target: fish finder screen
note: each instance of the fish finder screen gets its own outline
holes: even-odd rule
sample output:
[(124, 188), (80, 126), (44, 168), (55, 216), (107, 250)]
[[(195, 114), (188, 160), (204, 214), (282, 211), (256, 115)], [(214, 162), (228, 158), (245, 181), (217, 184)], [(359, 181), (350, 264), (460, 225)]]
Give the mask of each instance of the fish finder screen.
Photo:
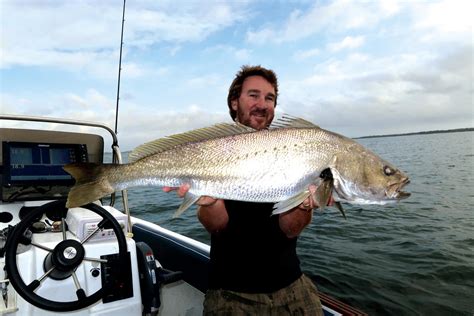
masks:
[(68, 163), (88, 162), (87, 148), (85, 144), (70, 144), (36, 143), (14, 142), (3, 142), (3, 182), (4, 186), (20, 185), (69, 185), (74, 183), (72, 177), (61, 168)]

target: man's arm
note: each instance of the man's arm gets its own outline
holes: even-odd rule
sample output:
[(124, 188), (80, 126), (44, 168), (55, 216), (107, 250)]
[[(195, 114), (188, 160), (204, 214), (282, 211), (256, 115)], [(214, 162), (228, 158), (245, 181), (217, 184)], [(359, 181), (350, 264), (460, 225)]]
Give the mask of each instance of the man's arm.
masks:
[[(219, 232), (227, 227), (229, 217), (223, 200), (214, 198), (207, 196), (202, 196), (196, 203), (199, 207), (197, 213), (198, 219), (208, 232), (213, 233)], [(310, 196), (301, 204), (293, 209), (279, 215), (279, 225), (281, 230), (285, 233), (288, 238), (296, 238), (311, 221), (313, 212), (312, 209), (318, 207)], [(166, 193), (176, 189), (179, 197), (183, 197), (189, 189), (189, 184), (185, 184), (178, 188), (164, 187), (163, 189)], [(317, 186), (311, 185), (309, 188), (310, 192), (315, 192)]]
[(309, 190), (312, 194), (298, 206), (290, 210), (279, 215), (279, 224), (280, 228), (285, 234), (289, 238), (294, 238), (300, 235), (304, 228), (311, 222), (313, 213), (313, 209), (319, 207), (312, 198), (312, 195), (316, 190), (317, 187), (314, 185), (310, 185)]
[(216, 233), (226, 228), (229, 220), (228, 214), (225, 205), (224, 200), (218, 199), (213, 199), (215, 200), (212, 204), (208, 205), (200, 205), (198, 201), (199, 209), (198, 207), (197, 215), (199, 220), (209, 233)]
[(280, 228), (285, 234), (289, 238), (294, 238), (300, 235), (304, 228), (311, 222), (313, 213), (311, 209), (309, 210), (303, 209), (299, 206), (295, 208), (279, 215), (279, 224)]
[[(224, 200), (218, 199), (213, 198), (208, 196), (203, 196), (195, 203), (199, 206), (197, 213), (198, 218), (201, 223), (209, 233), (216, 233), (226, 228), (229, 219), (227, 211), (225, 207)], [(190, 188), (188, 184), (185, 184), (177, 188), (171, 187), (164, 187), (162, 191), (169, 192), (176, 189), (178, 197), (183, 198), (186, 193)]]

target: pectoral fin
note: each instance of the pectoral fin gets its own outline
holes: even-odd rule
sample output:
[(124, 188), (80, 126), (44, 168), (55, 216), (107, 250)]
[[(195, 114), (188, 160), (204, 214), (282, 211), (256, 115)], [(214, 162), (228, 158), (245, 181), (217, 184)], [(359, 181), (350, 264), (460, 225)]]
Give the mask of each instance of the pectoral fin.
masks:
[(173, 218), (175, 218), (179, 216), (187, 209), (193, 204), (201, 197), (191, 193), (188, 191), (185, 195), (182, 203), (176, 212), (174, 213)]
[(273, 210), (272, 215), (280, 214), (285, 212), (296, 207), (302, 203), (305, 199), (309, 197), (310, 193), (307, 189), (286, 200), (276, 203)]
[[(316, 202), (320, 209), (321, 210), (323, 210), (328, 204), (329, 203), (333, 188), (334, 188), (333, 180), (332, 178), (330, 179), (324, 180), (318, 187), (316, 191), (312, 196), (313, 200)], [(347, 219), (344, 211), (340, 202), (333, 202), (336, 207), (341, 213), (345, 220), (346, 219)]]
[(341, 213), (345, 220), (346, 219), (347, 219), (344, 211), (340, 202), (334, 202), (334, 204), (338, 209)]
[(320, 210), (322, 210), (326, 207), (329, 202), (332, 193), (333, 187), (333, 181), (332, 179), (330, 180), (324, 180), (317, 188), (315, 192), (312, 196), (313, 199), (319, 207)]

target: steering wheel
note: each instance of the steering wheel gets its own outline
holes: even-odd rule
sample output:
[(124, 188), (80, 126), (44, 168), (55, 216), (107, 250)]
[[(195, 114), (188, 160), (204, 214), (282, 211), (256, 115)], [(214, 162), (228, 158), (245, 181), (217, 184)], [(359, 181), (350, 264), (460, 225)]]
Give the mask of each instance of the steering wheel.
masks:
[[(46, 211), (57, 210), (60, 212), (65, 210), (65, 200), (58, 200), (43, 205), (35, 209), (26, 215), (14, 228), (8, 235), (5, 247), (5, 264), (9, 280), (19, 295), (32, 304), (40, 308), (51, 311), (61, 312), (72, 311), (84, 308), (91, 305), (103, 298), (103, 290), (101, 288), (94, 293), (88, 296), (82, 288), (75, 273), (76, 269), (84, 261), (103, 262), (107, 260), (96, 258), (89, 258), (85, 256), (85, 249), (83, 244), (88, 241), (92, 234), (81, 241), (66, 238), (65, 224), (63, 219), (62, 228), (62, 234), (63, 240), (56, 245), (54, 249), (50, 249), (25, 237), (25, 233), (30, 227), (38, 215), (42, 216)], [(20, 275), (17, 264), (17, 249), (20, 243), (27, 244), (40, 248), (49, 252), (44, 261), (43, 265), (45, 273), (37, 279), (27, 285)], [(62, 302), (49, 300), (35, 293), (35, 290), (40, 286), (42, 281), (48, 277), (57, 280), (64, 280), (72, 277), (75, 285), (77, 300)], [(119, 251), (118, 255), (120, 262), (124, 262), (127, 255), (127, 246), (125, 236), (120, 225), (117, 221), (111, 214), (101, 207), (92, 203), (81, 207), (88, 209), (102, 217), (102, 219), (98, 225), (97, 231), (107, 225), (107, 228), (111, 226), (118, 242)]]

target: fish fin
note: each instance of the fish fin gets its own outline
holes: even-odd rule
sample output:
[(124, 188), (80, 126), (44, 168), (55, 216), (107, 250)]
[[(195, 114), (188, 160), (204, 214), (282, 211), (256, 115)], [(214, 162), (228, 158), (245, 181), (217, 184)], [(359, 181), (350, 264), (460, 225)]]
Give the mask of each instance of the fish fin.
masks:
[(321, 182), (321, 183), (317, 188), (315, 192), (312, 196), (313, 200), (315, 201), (318, 206), (320, 210), (322, 210), (326, 207), (329, 202), (332, 192), (334, 185), (333, 186), (333, 181), (332, 179), (330, 180), (326, 180)]
[[(318, 204), (320, 210), (322, 210), (328, 205), (334, 186), (334, 181), (331, 173), (324, 177), (322, 172), (321, 176), (324, 180), (318, 187), (314, 195), (312, 196), (314, 201)], [(334, 204), (341, 213), (345, 220), (347, 219), (341, 203), (335, 200)], [(330, 170), (329, 168), (325, 170)]]
[(274, 205), (274, 209), (271, 215), (275, 215), (283, 213), (300, 205), (310, 194), (311, 193), (307, 190), (301, 192), (286, 200), (278, 202)]
[(185, 195), (182, 203), (178, 209), (173, 215), (173, 218), (175, 218), (179, 216), (193, 204), (201, 197), (191, 193), (188, 191)]
[(336, 207), (341, 213), (344, 218), (345, 219), (347, 220), (344, 209), (343, 208), (341, 203), (337, 201), (335, 202), (334, 203), (334, 204)]
[(310, 122), (301, 118), (295, 117), (284, 113), (282, 117), (277, 119), (272, 123), (270, 127), (271, 129), (280, 128), (318, 128), (320, 127)]
[(242, 124), (230, 123), (221, 123), (213, 126), (202, 128), (179, 134), (169, 136), (152, 141), (141, 145), (136, 148), (130, 153), (128, 158), (130, 163), (160, 152), (165, 151), (176, 146), (188, 143), (219, 138), (234, 135), (255, 132), (256, 130), (250, 127), (248, 127)]
[(67, 208), (78, 207), (95, 201), (105, 196), (114, 192), (115, 190), (104, 175), (105, 166), (92, 163), (75, 163), (66, 165), (62, 168), (74, 177), (76, 181), (75, 185), (70, 189), (66, 205)]

